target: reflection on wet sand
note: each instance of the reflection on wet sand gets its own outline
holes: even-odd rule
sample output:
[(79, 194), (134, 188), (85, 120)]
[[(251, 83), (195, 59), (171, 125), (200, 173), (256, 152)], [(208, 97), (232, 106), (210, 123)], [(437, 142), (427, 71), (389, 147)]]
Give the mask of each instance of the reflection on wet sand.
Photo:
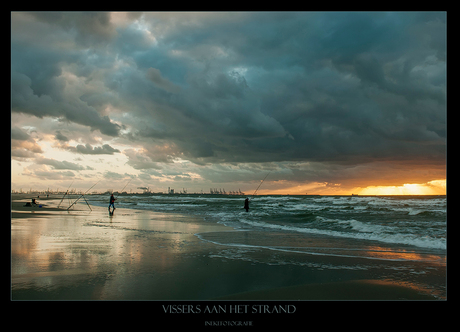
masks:
[(369, 257), (385, 259), (390, 260), (399, 260), (416, 261), (420, 261), (429, 262), (433, 264), (446, 265), (446, 256), (434, 255), (427, 253), (418, 253), (407, 250), (389, 250), (388, 248), (375, 246), (368, 246), (366, 253)]
[[(188, 254), (194, 250), (194, 244), (200, 242), (193, 234), (200, 226), (173, 214), (137, 213), (133, 210), (117, 209), (118, 214), (108, 215), (103, 210), (96, 207), (93, 212), (83, 211), (76, 211), (72, 213), (60, 212), (50, 212), (50, 217), (12, 219), (11, 230), (12, 242), (11, 246), (12, 256), (12, 299), (28, 290), (35, 291), (31, 299), (43, 292), (57, 292), (61, 288), (65, 288), (70, 299), (81, 298), (77, 292), (81, 291), (82, 285), (86, 288), (97, 286), (99, 290), (90, 294), (108, 295), (108, 298), (124, 298), (123, 290), (128, 293), (129, 277), (141, 274), (149, 275), (167, 273), (172, 270), (177, 262), (173, 256)], [(219, 225), (207, 226), (207, 228), (222, 229), (226, 227)]]

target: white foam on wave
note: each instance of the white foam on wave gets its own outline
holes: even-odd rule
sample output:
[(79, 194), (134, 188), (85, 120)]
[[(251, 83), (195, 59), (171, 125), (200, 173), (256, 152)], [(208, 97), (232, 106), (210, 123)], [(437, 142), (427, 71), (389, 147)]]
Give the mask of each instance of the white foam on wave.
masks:
[(240, 222), (256, 227), (265, 228), (283, 231), (323, 235), (337, 237), (358, 239), (362, 240), (381, 241), (381, 242), (398, 244), (413, 245), (418, 247), (436, 249), (446, 249), (446, 239), (440, 238), (435, 238), (428, 236), (420, 237), (416, 235), (389, 232), (393, 230), (390, 226), (372, 225), (367, 225), (361, 222), (354, 220), (345, 220), (340, 222), (349, 224), (356, 232), (344, 232), (335, 230), (321, 229), (274, 224), (257, 221), (250, 221), (245, 219), (241, 219)]
[(375, 233), (394, 232), (396, 231), (394, 227), (381, 225), (371, 224), (364, 223), (353, 219), (349, 219), (351, 220), (337, 220), (337, 223), (343, 225), (348, 225), (352, 230), (364, 233)]

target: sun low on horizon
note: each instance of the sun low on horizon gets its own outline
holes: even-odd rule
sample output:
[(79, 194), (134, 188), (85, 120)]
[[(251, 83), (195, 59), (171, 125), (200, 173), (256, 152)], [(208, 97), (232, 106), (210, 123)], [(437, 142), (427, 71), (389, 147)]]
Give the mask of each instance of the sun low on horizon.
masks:
[(358, 192), (361, 195), (446, 195), (446, 180), (435, 180), (427, 183), (421, 184), (405, 184), (401, 186), (370, 186), (365, 188)]

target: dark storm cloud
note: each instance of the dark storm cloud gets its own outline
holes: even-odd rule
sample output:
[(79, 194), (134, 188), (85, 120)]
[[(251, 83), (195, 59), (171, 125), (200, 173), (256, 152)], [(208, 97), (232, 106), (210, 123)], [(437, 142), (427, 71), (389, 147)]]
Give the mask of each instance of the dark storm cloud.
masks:
[(33, 12), (29, 14), (34, 16), (37, 20), (68, 31), (75, 39), (75, 41), (84, 46), (93, 46), (108, 43), (116, 35), (115, 26), (110, 21), (110, 14), (102, 12)]
[[(119, 126), (111, 121), (109, 117), (99, 114), (98, 110), (73, 94), (66, 91), (68, 84), (63, 76), (62, 67), (66, 64), (78, 64), (85, 61), (86, 47), (109, 41), (115, 34), (115, 30), (109, 27), (109, 20), (107, 14), (101, 13), (65, 13), (53, 12), (51, 13), (31, 13), (39, 22), (34, 22), (27, 18), (29, 14), (21, 13), (12, 13), (11, 69), (12, 111), (33, 115), (39, 117), (62, 117), (70, 121), (90, 127), (94, 130), (100, 130), (104, 135), (118, 136)], [(73, 39), (76, 43), (72, 49), (65, 44)]]
[[(421, 15), (414, 13), (306, 13), (268, 14), (254, 13), (236, 24), (230, 20), (222, 22), (204, 20), (191, 28), (184, 23), (174, 25), (160, 42), (167, 49), (177, 51), (188, 70), (176, 83), (184, 86), (179, 96), (165, 94), (154, 89), (146, 89), (141, 98), (149, 103), (141, 114), (157, 125), (163, 123), (166, 129), (160, 130), (152, 128), (143, 131), (143, 136), (174, 141), (187, 158), (196, 161), (240, 161), (307, 160), (349, 162), (360, 162), (391, 158), (398, 159), (408, 155), (422, 159), (428, 155), (441, 159), (445, 157), (445, 60), (442, 56), (445, 36), (445, 14)], [(167, 57), (166, 52), (156, 54), (148, 65), (158, 67)], [(178, 77), (173, 68), (167, 67), (160, 72), (171, 77)], [(137, 58), (143, 64), (145, 58), (138, 54)], [(172, 62), (178, 62), (177, 58), (170, 57)], [(141, 87), (137, 93), (143, 94)]]
[(12, 75), (12, 111), (21, 113), (30, 114), (41, 118), (46, 116), (59, 118), (63, 117), (69, 121), (88, 126), (93, 130), (99, 129), (101, 133), (111, 136), (117, 136), (119, 130), (119, 126), (111, 122), (108, 116), (102, 116), (98, 114), (97, 110), (80, 99), (70, 98), (63, 101), (58, 91), (50, 91), (53, 89), (60, 89), (55, 83), (55, 79), (50, 79), (48, 84), (39, 85), (38, 89), (42, 92), (35, 92), (31, 86), (32, 80), (26, 75), (13, 70)]
[[(129, 154), (129, 165), (141, 170), (158, 167), (157, 162), (170, 162), (175, 158), (187, 159), (199, 164), (218, 162), (317, 161), (350, 165), (373, 161), (434, 160), (441, 164), (445, 159), (446, 130), (446, 13), (365, 13), (301, 13), (146, 13), (126, 16), (122, 24), (107, 13), (54, 13), (12, 14), (12, 110), (42, 117), (56, 117), (87, 126), (106, 135), (119, 137), (144, 146), (144, 155)], [(24, 37), (27, 26), (49, 34), (49, 42), (32, 43)], [(81, 153), (96, 153), (94, 149), (79, 145)]]
[(147, 71), (147, 77), (159, 87), (164, 90), (168, 92), (172, 92), (175, 93), (179, 92), (179, 88), (168, 80), (163, 77), (162, 77), (161, 73), (158, 69), (154, 68), (149, 68)]

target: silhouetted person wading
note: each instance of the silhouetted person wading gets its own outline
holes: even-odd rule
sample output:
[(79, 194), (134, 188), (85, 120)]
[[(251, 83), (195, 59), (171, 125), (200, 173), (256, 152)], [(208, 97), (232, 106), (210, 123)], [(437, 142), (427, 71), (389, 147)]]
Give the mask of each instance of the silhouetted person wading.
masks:
[(249, 210), (249, 200), (250, 199), (246, 198), (244, 204), (244, 208), (246, 211), (247, 213)]

